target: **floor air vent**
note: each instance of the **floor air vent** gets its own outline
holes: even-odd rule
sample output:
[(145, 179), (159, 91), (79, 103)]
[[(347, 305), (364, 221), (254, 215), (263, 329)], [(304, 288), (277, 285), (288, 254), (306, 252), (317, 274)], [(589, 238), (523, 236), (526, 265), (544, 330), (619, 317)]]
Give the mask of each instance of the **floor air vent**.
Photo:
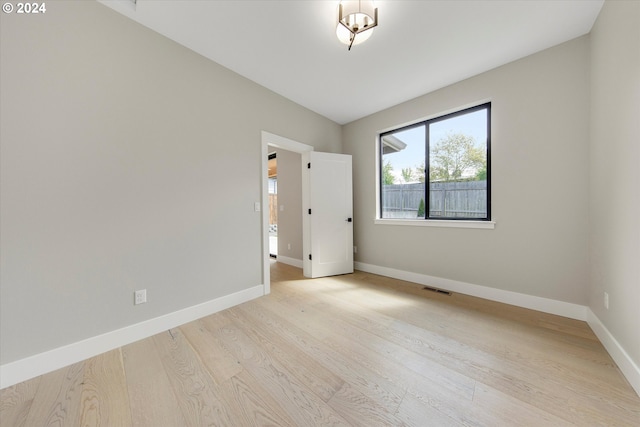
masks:
[(427, 290), (429, 291), (438, 293), (450, 296), (452, 293), (451, 292), (439, 289), (426, 286), (422, 288), (424, 289), (422, 290)]

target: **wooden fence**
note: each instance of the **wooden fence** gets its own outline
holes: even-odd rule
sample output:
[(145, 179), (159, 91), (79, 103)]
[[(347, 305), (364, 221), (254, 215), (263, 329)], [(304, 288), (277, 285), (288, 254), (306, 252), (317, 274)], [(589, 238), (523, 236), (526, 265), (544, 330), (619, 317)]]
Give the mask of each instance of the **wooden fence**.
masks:
[[(430, 200), (429, 213), (430, 217), (451, 217), (482, 218), (486, 217), (487, 208), (486, 201), (487, 181), (464, 181), (462, 182), (436, 182), (430, 184)], [(425, 183), (415, 183), (413, 184), (401, 184), (383, 185), (382, 194), (383, 218), (417, 218), (420, 201), (425, 198)]]

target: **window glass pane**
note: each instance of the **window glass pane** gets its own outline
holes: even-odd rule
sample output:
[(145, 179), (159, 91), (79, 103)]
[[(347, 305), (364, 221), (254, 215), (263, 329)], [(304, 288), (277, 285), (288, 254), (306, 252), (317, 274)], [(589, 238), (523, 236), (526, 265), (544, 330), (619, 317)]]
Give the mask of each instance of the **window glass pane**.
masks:
[(487, 218), (487, 108), (478, 110), (429, 123), (429, 200), (429, 218)]
[(272, 178), (268, 178), (268, 194), (277, 194), (277, 178), (273, 177)]
[(381, 218), (425, 218), (425, 148), (426, 128), (424, 124), (415, 127), (382, 135), (381, 140), (382, 155), (381, 174)]

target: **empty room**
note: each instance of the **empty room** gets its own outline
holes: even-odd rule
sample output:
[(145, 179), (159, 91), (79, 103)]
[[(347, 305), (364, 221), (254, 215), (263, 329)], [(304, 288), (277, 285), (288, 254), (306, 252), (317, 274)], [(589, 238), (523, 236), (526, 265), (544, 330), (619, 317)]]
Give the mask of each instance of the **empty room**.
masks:
[(6, 0), (0, 20), (0, 426), (467, 426), (640, 426), (640, 0), (491, 0), (359, 1), (103, 0), (22, 2)]

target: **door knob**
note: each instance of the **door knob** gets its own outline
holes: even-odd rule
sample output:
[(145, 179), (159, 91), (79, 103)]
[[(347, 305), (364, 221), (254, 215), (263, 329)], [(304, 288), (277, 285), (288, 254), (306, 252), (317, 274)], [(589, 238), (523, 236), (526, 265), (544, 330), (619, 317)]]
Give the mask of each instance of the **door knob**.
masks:
[(348, 222), (352, 222), (352, 218), (347, 218), (346, 222), (347, 221)]

